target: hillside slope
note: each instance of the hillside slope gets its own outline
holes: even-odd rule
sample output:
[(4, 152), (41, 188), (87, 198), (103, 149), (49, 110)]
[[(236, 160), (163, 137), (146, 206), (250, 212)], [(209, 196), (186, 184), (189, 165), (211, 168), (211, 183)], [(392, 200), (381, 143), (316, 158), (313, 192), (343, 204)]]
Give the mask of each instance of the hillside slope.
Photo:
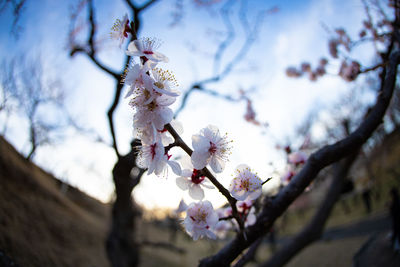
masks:
[(74, 266), (97, 267), (108, 266), (104, 246), (107, 230), (109, 207), (93, 199), (74, 188), (70, 187), (64, 193), (60, 190), (62, 183), (22, 157), (10, 144), (0, 137), (0, 252), (4, 258), (12, 259), (19, 267), (40, 266)]

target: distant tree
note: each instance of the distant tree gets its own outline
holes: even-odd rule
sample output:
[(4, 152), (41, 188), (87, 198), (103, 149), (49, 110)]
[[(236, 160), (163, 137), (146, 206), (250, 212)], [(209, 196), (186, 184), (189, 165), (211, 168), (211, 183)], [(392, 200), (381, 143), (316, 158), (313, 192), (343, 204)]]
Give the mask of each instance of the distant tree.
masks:
[[(43, 64), (40, 57), (29, 59), (24, 56), (20, 56), (9, 61), (4, 61), (1, 67), (1, 83), (3, 98), (1, 111), (7, 112), (6, 117), (11, 115), (18, 116), (27, 121), (30, 147), (29, 151), (26, 155), (27, 159), (31, 160), (40, 146), (52, 144), (62, 139), (63, 131), (73, 123), (64, 105), (64, 89), (61, 81), (53, 77), (50, 77), (43, 68)], [(2, 133), (5, 134), (7, 124), (6, 122)]]

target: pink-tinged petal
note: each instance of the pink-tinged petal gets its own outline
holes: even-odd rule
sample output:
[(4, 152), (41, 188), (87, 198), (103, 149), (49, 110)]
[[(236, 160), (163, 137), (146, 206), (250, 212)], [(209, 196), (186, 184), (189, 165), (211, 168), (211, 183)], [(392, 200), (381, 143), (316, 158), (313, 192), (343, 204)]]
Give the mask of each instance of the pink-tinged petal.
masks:
[(190, 233), (188, 234), (192, 234), (191, 235), (194, 241), (197, 241), (201, 235), (201, 233), (197, 231), (193, 231)]
[(162, 95), (157, 98), (157, 103), (161, 106), (169, 106), (175, 102), (177, 98), (165, 95)]
[(243, 190), (233, 190), (232, 192), (231, 190), (231, 195), (236, 199), (240, 201), (244, 201), (247, 197), (247, 192), (246, 192)]
[(142, 52), (140, 49), (141, 45), (139, 41), (137, 40), (133, 40), (135, 41), (130, 42), (128, 46), (128, 50), (126, 52), (127, 55), (132, 56), (142, 56), (143, 53)]
[(217, 237), (212, 231), (209, 230), (205, 232), (206, 236), (211, 239), (215, 240)]
[(193, 135), (192, 138), (192, 145), (195, 151), (199, 151), (204, 152), (209, 150), (210, 146), (210, 142), (208, 139), (201, 135)]
[(254, 213), (249, 213), (246, 219), (246, 226), (248, 226), (253, 225), (256, 221), (256, 217)]
[[(143, 74), (142, 77), (143, 83), (145, 88), (149, 91), (151, 91), (153, 83), (154, 83), (154, 81), (149, 75), (145, 74)], [(147, 67), (146, 68), (147, 70)]]
[(193, 151), (191, 158), (192, 163), (194, 168), (200, 170), (204, 168), (207, 164), (209, 159), (209, 154), (210, 153), (206, 152), (195, 151), (197, 150)]
[(162, 134), (161, 139), (162, 137), (162, 142), (164, 146), (168, 146), (168, 145), (173, 143), (174, 141), (173, 137), (166, 135), (167, 134)]
[(189, 186), (191, 182), (187, 178), (183, 177), (177, 177), (176, 180), (176, 184), (180, 189), (184, 190), (188, 190)]
[(178, 162), (170, 160), (167, 160), (167, 163), (171, 168), (174, 173), (174, 174), (179, 175), (181, 175), (182, 171), (181, 172), (181, 168)]
[(153, 162), (151, 162), (148, 167), (147, 172), (148, 175), (152, 174), (154, 171), (156, 167), (156, 164)]
[(172, 97), (176, 97), (179, 96), (179, 93), (178, 93), (174, 91), (172, 91), (161, 89), (156, 86), (154, 86), (153, 89), (157, 92), (161, 94), (164, 94)]
[(262, 193), (262, 189), (260, 189), (262, 188), (258, 189), (255, 191), (250, 193), (247, 198), (249, 200), (254, 200), (258, 198), (261, 194)]
[(193, 169), (184, 169), (183, 171), (182, 169), (182, 174), (180, 174), (184, 177), (191, 177), (193, 173)]
[(204, 181), (200, 184), (200, 185), (206, 188), (210, 189), (214, 189), (215, 187), (213, 185), (209, 184)]
[(217, 213), (218, 212), (215, 212), (212, 208), (211, 213), (207, 218), (207, 224), (208, 224), (210, 228), (214, 228), (218, 222), (219, 221), (219, 217)]
[(223, 170), (225, 166), (225, 162), (221, 159), (218, 157), (212, 156), (214, 157), (211, 157), (210, 165), (212, 169), (215, 173), (221, 173)]
[(240, 171), (241, 172), (247, 169), (250, 170), (250, 167), (248, 165), (244, 164), (241, 164), (237, 166), (236, 171)]
[[(190, 197), (191, 197), (196, 200), (202, 200), (204, 197), (204, 192), (202, 188), (198, 185), (194, 184), (191, 185), (189, 189), (189, 193)], [(189, 183), (191, 183), (190, 180)]]
[(163, 54), (159, 52), (153, 51), (153, 54), (152, 54), (148, 56), (149, 60), (157, 62), (163, 62), (168, 63), (169, 59)]
[(153, 123), (157, 130), (161, 131), (164, 130), (164, 126), (172, 120), (173, 116), (173, 112), (171, 109), (167, 108), (161, 108), (157, 114), (154, 117)]
[(156, 165), (155, 168), (154, 173), (158, 176), (165, 170), (165, 166), (167, 159), (164, 159), (159, 161), (154, 165)]

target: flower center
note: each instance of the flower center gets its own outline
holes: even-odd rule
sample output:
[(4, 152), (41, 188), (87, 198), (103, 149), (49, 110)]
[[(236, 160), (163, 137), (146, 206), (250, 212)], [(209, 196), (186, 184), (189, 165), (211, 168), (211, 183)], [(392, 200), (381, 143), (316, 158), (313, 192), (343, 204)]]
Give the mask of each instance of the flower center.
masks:
[(205, 178), (205, 176), (200, 176), (200, 171), (195, 169), (193, 169), (193, 172), (191, 177), (191, 181), (195, 184), (200, 184)]
[(146, 50), (142, 52), (146, 55), (149, 55), (154, 54), (153, 51)]
[(149, 111), (153, 111), (157, 106), (158, 105), (154, 102), (156, 101), (153, 101), (147, 105), (147, 107)]
[(131, 31), (131, 29), (129, 25), (129, 20), (127, 20), (124, 28), (123, 34), (126, 39), (128, 37), (128, 33), (132, 32)]
[(153, 161), (156, 153), (156, 151), (155, 151), (157, 143), (155, 143), (150, 146), (152, 159)]
[(242, 182), (240, 186), (241, 188), (247, 191), (249, 191), (249, 188), (251, 184), (249, 181), (250, 180), (246, 180), (242, 181)]
[(155, 82), (154, 85), (159, 88), (162, 89), (164, 89), (164, 84), (163, 84), (160, 82)]
[(209, 153), (212, 154), (216, 153), (217, 149), (216, 143), (215, 145), (214, 143), (210, 141), (210, 144)]

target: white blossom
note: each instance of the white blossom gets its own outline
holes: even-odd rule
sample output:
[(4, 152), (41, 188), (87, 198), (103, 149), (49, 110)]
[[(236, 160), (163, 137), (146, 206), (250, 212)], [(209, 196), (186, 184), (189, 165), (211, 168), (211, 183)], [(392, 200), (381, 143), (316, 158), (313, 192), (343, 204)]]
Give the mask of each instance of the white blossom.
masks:
[(143, 128), (148, 127), (149, 124), (153, 124), (157, 130), (161, 131), (164, 130), (165, 124), (169, 123), (173, 118), (173, 112), (168, 106), (172, 104), (175, 100), (175, 98), (164, 95), (154, 98), (150, 103), (140, 106), (136, 106), (136, 112), (133, 119), (134, 123), (134, 127)]
[(184, 169), (182, 172), (181, 176), (176, 178), (176, 183), (179, 188), (183, 190), (188, 190), (191, 197), (196, 200), (202, 200), (204, 197), (204, 192), (202, 187), (203, 187), (211, 189), (214, 187), (211, 185), (207, 184), (207, 180), (206, 177), (201, 175), (199, 170), (193, 169)]
[(261, 195), (262, 191), (262, 180), (255, 174), (251, 172), (250, 168), (246, 165), (243, 164), (238, 166), (235, 172), (235, 176), (231, 182), (229, 189), (233, 197), (239, 200), (253, 200), (257, 198)]
[(111, 35), (111, 38), (115, 39), (120, 41), (120, 45), (122, 45), (123, 41), (128, 37), (128, 33), (132, 30), (130, 29), (128, 16), (126, 13), (122, 19), (123, 20), (117, 19), (116, 21), (112, 27), (110, 35)]
[(246, 227), (252, 225), (256, 222), (256, 218), (255, 211), (252, 200), (246, 200), (244, 201), (238, 201), (236, 204), (237, 209), (239, 213), (241, 216), (245, 216), (245, 222), (244, 222)]
[(179, 96), (179, 92), (172, 89), (177, 88), (178, 84), (175, 77), (171, 72), (167, 70), (163, 70), (159, 68), (153, 68), (152, 73), (154, 78), (154, 82), (152, 87), (156, 92), (160, 94), (164, 94), (175, 97)]
[(157, 176), (158, 175), (162, 174), (166, 169), (169, 164), (172, 170), (176, 175), (180, 175), (181, 173), (180, 165), (175, 161), (169, 160), (170, 156), (165, 153), (165, 149), (160, 140), (151, 144), (143, 144), (139, 153), (137, 161), (138, 166), (142, 168), (147, 168), (148, 175), (154, 172)]
[(155, 50), (159, 48), (160, 44), (160, 41), (154, 38), (140, 38), (142, 39), (135, 40), (131, 42), (128, 46), (128, 50), (126, 52), (127, 55), (132, 56), (144, 57), (150, 61), (154, 63), (163, 62), (168, 62), (168, 58), (164, 55), (163, 54), (156, 51)]
[(288, 155), (288, 162), (294, 164), (304, 164), (306, 162), (307, 158), (307, 154), (305, 152), (301, 151), (296, 151), (298, 152), (293, 152)]
[[(153, 79), (146, 73), (150, 70), (149, 69), (148, 65), (134, 64), (125, 71), (125, 73), (124, 77), (122, 81), (125, 85), (129, 86), (129, 90), (125, 97), (128, 97), (135, 93), (135, 97), (139, 95), (139, 96), (142, 95), (144, 90), (148, 90), (148, 88), (152, 88)], [(150, 92), (147, 93), (150, 94)]]
[(228, 160), (228, 156), (230, 153), (230, 144), (232, 141), (227, 141), (227, 135), (221, 136), (219, 131), (217, 127), (210, 125), (201, 130), (199, 134), (192, 136), (192, 145), (194, 149), (191, 157), (192, 163), (195, 169), (201, 170), (209, 163), (214, 172), (218, 173), (222, 172), (225, 166), (225, 162)]
[(215, 227), (219, 220), (217, 212), (213, 208), (211, 202), (207, 201), (201, 201), (197, 203), (191, 203), (188, 208), (186, 212), (186, 217), (183, 223), (186, 230), (189, 235), (195, 240), (197, 240), (205, 236), (214, 240), (216, 237), (215, 233), (213, 232)]

